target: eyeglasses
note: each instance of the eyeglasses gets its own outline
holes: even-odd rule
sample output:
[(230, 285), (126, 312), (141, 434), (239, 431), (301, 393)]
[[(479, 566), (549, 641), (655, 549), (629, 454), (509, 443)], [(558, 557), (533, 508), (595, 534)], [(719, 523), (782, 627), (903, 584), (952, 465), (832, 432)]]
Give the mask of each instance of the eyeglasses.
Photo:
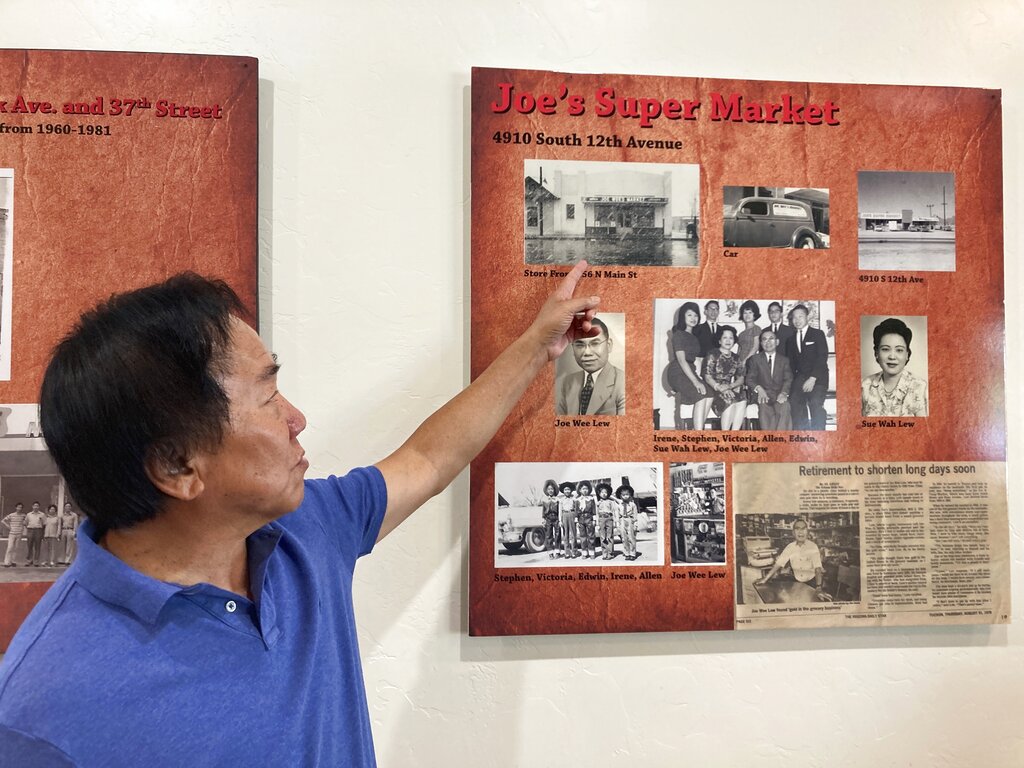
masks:
[(596, 339), (578, 340), (573, 342), (574, 349), (581, 352), (599, 348), (607, 343), (609, 339), (605, 338), (604, 339), (594, 340)]

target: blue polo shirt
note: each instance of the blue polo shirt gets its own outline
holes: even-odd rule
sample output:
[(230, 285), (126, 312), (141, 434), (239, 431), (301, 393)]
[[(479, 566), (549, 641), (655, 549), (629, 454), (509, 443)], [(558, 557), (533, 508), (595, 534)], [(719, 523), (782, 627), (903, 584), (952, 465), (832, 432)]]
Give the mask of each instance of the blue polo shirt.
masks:
[(78, 558), (33, 610), (16, 635), (0, 667), (0, 764), (16, 766), (331, 766), (373, 766), (375, 762), (352, 605), (352, 575), (357, 558), (372, 549), (386, 508), (386, 483), (377, 468), (363, 468), (342, 477), (308, 481), (300, 509), (251, 534), (247, 542), (252, 600), (204, 583), (185, 587), (145, 577), (97, 545), (88, 522), (80, 528)]

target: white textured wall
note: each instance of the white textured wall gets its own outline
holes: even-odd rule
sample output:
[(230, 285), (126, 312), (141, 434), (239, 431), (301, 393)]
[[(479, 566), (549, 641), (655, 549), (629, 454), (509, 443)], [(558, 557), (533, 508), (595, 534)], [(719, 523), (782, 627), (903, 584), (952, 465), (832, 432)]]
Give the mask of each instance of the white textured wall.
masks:
[[(564, 3), (460, 1), (438, 2), (89, 0), (1, 0), (0, 46), (246, 54), (260, 57), (263, 102), (261, 230), (264, 330), (284, 362), (283, 388), (310, 418), (305, 442), (318, 473), (376, 461), (465, 382), (468, 357), (468, 284), (467, 91), (471, 65), (583, 71), (879, 83), (948, 84), (1003, 88), (1008, 323), (1007, 348), (1021, 350), (1024, 315), (1019, 298), (1024, 231), (1020, 223), (1024, 116), (1024, 10), (1019, 2), (770, 2), (696, 3), (625, 0)], [(357, 571), (357, 601), (369, 701), (382, 766), (985, 766), (1024, 766), (1022, 586), (1022, 363), (1009, 360), (1010, 496), (1016, 606), (1011, 627), (472, 639), (465, 636), (467, 484), (464, 476), (391, 537)]]

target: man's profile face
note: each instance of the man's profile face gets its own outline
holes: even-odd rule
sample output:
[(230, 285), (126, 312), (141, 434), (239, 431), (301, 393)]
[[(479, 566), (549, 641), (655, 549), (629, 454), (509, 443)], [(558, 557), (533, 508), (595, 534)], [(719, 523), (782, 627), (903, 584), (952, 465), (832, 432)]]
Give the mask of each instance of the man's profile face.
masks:
[(781, 307), (773, 303), (768, 309), (768, 315), (770, 320), (773, 324), (777, 324), (781, 323), (782, 313)]
[(807, 312), (802, 309), (793, 310), (792, 317), (792, 325), (798, 330), (803, 329), (807, 324)]
[(715, 302), (710, 302), (705, 307), (706, 322), (711, 323), (717, 322), (719, 313), (719, 305)]
[(208, 452), (200, 452), (197, 457), (207, 498), (226, 512), (235, 511), (253, 519), (253, 531), (266, 522), (295, 510), (302, 501), (304, 490), (303, 480), (308, 464), (297, 438), (306, 425), (304, 415), (277, 390), (277, 365), (254, 330), (236, 318), (232, 318), (229, 345), (226, 355), (227, 373), (220, 382), (229, 400), (229, 421), (221, 444)]
[(607, 363), (611, 347), (611, 341), (602, 328), (600, 333), (595, 337), (577, 339), (573, 342), (572, 346), (575, 359), (578, 365), (585, 371), (592, 374), (597, 372), (604, 368)]
[(773, 354), (778, 346), (778, 341), (776, 335), (770, 331), (764, 331), (760, 337), (760, 342), (762, 350), (767, 354)]

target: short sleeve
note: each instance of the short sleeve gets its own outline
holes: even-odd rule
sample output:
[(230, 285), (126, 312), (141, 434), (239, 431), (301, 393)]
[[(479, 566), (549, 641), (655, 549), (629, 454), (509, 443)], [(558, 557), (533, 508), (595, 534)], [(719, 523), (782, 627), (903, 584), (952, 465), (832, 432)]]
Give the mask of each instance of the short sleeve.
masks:
[(306, 480), (305, 497), (295, 516), (306, 515), (314, 516), (329, 540), (333, 541), (347, 559), (352, 561), (372, 550), (380, 530), (387, 504), (387, 491), (384, 479), (378, 468), (370, 466), (353, 470), (341, 477), (333, 475), (322, 479)]
[(775, 565), (781, 568), (790, 562), (793, 552), (793, 544), (791, 543), (785, 547), (776, 561)]
[(815, 545), (812, 555), (812, 566), (816, 569), (822, 569), (823, 567), (819, 548)]

